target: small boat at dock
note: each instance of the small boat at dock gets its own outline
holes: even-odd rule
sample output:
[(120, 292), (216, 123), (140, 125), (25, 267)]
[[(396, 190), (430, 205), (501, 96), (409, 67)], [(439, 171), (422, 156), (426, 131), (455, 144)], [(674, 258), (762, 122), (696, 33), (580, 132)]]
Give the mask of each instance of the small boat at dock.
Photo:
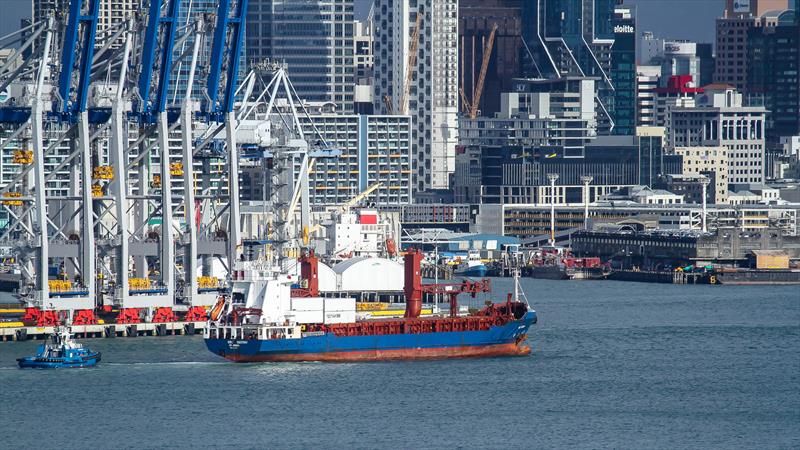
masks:
[(20, 368), (78, 368), (94, 366), (101, 360), (101, 353), (93, 351), (74, 341), (68, 327), (56, 327), (51, 338), (51, 342), (39, 345), (35, 356), (29, 356), (17, 359), (18, 364)]

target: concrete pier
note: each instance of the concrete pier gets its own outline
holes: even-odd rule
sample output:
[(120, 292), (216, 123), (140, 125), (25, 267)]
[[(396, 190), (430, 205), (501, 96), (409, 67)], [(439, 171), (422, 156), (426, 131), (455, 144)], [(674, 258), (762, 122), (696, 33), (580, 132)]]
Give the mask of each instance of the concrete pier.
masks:
[[(169, 322), (164, 323), (115, 324), (77, 325), (71, 327), (73, 335), (78, 339), (148, 336), (166, 336), (202, 334), (207, 322)], [(55, 327), (22, 326), (24, 327), (10, 327), (0, 328), (0, 342), (32, 340), (44, 340), (53, 333)]]

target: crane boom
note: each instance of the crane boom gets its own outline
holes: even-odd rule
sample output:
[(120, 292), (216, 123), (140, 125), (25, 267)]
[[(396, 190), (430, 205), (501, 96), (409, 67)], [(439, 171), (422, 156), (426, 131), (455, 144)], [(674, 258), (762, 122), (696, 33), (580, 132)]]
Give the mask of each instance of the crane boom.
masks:
[(489, 60), (492, 52), (495, 37), (498, 26), (495, 22), (490, 33), (488, 41), (484, 49), (483, 58), (479, 78), (477, 83), (475, 95), (469, 109), (469, 115), (470, 119), (474, 119), (477, 117), (477, 113), (484, 85), (488, 67)]
[(345, 203), (339, 208), (339, 212), (343, 212), (347, 210), (352, 207), (371, 194), (376, 190), (383, 186), (383, 182), (377, 182), (372, 185)]
[(419, 40), (419, 36), (422, 19), (422, 14), (418, 12), (416, 18), (415, 27), (412, 35), (408, 59), (408, 63), (404, 81), (403, 90), (400, 104), (399, 106), (401, 115), (406, 115), (408, 112), (408, 108), (409, 96), (413, 74), (417, 58)]
[(170, 84), (173, 55), (173, 48), (177, 25), (177, 16), (180, 6), (180, 0), (151, 0), (148, 12), (148, 21), (144, 33), (144, 43), (142, 55), (142, 69), (139, 75), (139, 95), (143, 103), (140, 110), (147, 122), (155, 122), (157, 113), (165, 111), (168, 91)]
[(462, 102), (462, 111), (464, 112), (468, 112), (470, 108), (470, 104), (467, 98), (463, 88), (459, 88), (459, 92)]
[(58, 92), (62, 102), (59, 112), (62, 116), (72, 119), (76, 117), (78, 113), (86, 111), (95, 45), (96, 32), (99, 12), (100, 0), (88, 0), (85, 10), (83, 1), (72, 0), (69, 5), (67, 25), (64, 34), (61, 62), (61, 72), (59, 76)]
[(394, 115), (394, 108), (393, 110), (392, 100), (391, 96), (387, 95), (383, 95), (383, 101), (386, 109), (386, 113), (390, 115)]
[(223, 123), (225, 115), (233, 110), (238, 77), (241, 50), (244, 46), (244, 29), (246, 18), (248, 0), (218, 0), (216, 23), (211, 50), (206, 91), (207, 99), (203, 112), (212, 120)]

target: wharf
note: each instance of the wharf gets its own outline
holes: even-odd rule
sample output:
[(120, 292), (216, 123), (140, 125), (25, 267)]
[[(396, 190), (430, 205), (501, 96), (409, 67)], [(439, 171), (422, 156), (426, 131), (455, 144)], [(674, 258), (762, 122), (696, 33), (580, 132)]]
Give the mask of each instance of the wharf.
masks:
[[(72, 333), (77, 338), (110, 338), (119, 337), (154, 336), (188, 335), (201, 334), (205, 328), (207, 322), (167, 322), (162, 323), (116, 324), (78, 325), (71, 326)], [(44, 340), (53, 333), (55, 327), (20, 326), (18, 327), (0, 327), (0, 342), (9, 341)]]
[(800, 284), (800, 270), (788, 270), (775, 269), (759, 270), (720, 270), (714, 272), (715, 281), (720, 284), (734, 285), (761, 284), (772, 284), (776, 285), (781, 284)]
[(669, 271), (645, 271), (623, 270), (615, 270), (607, 275), (607, 280), (657, 283), (666, 284), (715, 284), (716, 281), (710, 273), (700, 272), (695, 273), (691, 272)]

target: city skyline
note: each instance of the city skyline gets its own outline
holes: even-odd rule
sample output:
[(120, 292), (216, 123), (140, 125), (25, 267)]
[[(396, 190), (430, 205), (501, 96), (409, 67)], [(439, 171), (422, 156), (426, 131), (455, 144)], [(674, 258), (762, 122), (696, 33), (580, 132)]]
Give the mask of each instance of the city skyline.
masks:
[[(714, 42), (714, 20), (721, 15), (724, 8), (725, 0), (625, 0), (624, 5), (637, 5), (641, 31), (651, 31), (661, 37), (673, 39), (685, 39), (700, 42)], [(19, 28), (20, 20), (24, 18), (29, 18), (31, 13), (31, 0), (0, 0), (8, 8), (0, 18), (0, 35), (8, 34)], [(361, 19), (365, 18), (369, 9), (370, 0), (355, 0), (355, 10), (356, 18)], [(685, 14), (684, 6), (691, 4), (695, 11), (690, 15)]]

